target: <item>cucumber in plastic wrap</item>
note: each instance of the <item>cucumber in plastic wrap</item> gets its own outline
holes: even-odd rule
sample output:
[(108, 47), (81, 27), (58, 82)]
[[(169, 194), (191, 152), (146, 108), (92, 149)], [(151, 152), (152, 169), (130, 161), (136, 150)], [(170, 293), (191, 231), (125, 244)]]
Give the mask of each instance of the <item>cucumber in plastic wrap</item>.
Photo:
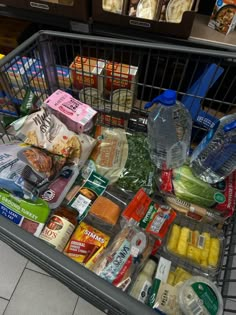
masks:
[(181, 167), (173, 170), (173, 181), (172, 179), (175, 194), (178, 198), (189, 202), (195, 204), (205, 207), (210, 207), (224, 199), (224, 195), (217, 189), (197, 178), (193, 174), (190, 167), (186, 165)]

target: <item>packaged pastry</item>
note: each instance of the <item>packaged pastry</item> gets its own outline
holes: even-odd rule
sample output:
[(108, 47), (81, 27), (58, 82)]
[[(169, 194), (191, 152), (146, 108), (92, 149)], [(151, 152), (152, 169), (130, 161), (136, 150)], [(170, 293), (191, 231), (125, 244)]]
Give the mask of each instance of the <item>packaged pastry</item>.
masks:
[(183, 13), (186, 11), (191, 11), (192, 8), (194, 3), (194, 0), (184, 0), (186, 1), (178, 0), (161, 0), (161, 10), (159, 20), (174, 23), (180, 23), (182, 19)]
[(71, 131), (54, 115), (43, 105), (40, 110), (25, 117), (19, 119), (12, 123), (8, 129), (9, 134), (13, 134), (17, 138), (24, 142), (46, 150), (54, 154), (61, 155), (68, 158), (68, 157), (81, 167), (87, 159), (96, 143), (96, 140), (87, 135), (83, 134), (77, 135)]
[(155, 20), (160, 1), (158, 0), (130, 0), (129, 5), (129, 15), (135, 17), (146, 19)]
[(219, 272), (221, 264), (224, 242), (223, 232), (220, 231), (206, 224), (201, 223), (201, 224), (189, 220), (182, 216), (178, 216), (171, 228), (168, 234), (165, 247), (164, 248), (168, 253), (173, 255), (173, 257), (178, 257), (186, 263), (207, 274), (211, 276), (215, 276)]
[(88, 127), (92, 128), (94, 119), (97, 113), (97, 112), (88, 105), (81, 102), (72, 97), (71, 95), (61, 90), (57, 90), (48, 98), (44, 102), (52, 111), (52, 113), (66, 125), (68, 129), (75, 132), (75, 133), (79, 133), (83, 132), (88, 129)]
[(102, 2), (102, 6), (103, 10), (110, 12), (116, 13), (119, 14), (125, 14), (125, 8), (126, 0), (103, 0)]
[(104, 176), (109, 180), (109, 184), (116, 182), (119, 178), (122, 172), (127, 160), (128, 156), (128, 144), (127, 140), (126, 133), (123, 129), (119, 128), (111, 128), (100, 126), (96, 126), (94, 137), (97, 141), (97, 143), (83, 169), (83, 173), (89, 174), (93, 169), (103, 176)]
[(9, 191), (22, 198), (33, 199), (38, 196), (39, 192), (46, 188), (51, 180), (55, 177), (64, 165), (66, 161), (64, 157), (51, 154), (43, 150), (26, 145), (22, 143), (12, 143), (10, 144), (4, 144), (0, 145), (0, 187)]
[(139, 268), (144, 265), (150, 254), (153, 246), (153, 240), (144, 232), (136, 226), (132, 226), (126, 225), (116, 237), (113, 241), (111, 245), (102, 253), (94, 266), (92, 270), (98, 275), (105, 280), (111, 283), (115, 286), (121, 288), (124, 292), (128, 288), (135, 274)]
[(76, 261), (76, 262), (84, 264), (88, 268), (90, 269), (96, 261), (97, 258), (107, 246), (110, 238), (104, 233), (83, 222), (81, 222), (74, 232), (64, 250), (64, 254)]
[(1, 189), (0, 192), (0, 214), (35, 236), (39, 236), (42, 230), (50, 212), (50, 210), (46, 202), (39, 198), (35, 199), (34, 201), (22, 199), (14, 196), (10, 193), (6, 191)]

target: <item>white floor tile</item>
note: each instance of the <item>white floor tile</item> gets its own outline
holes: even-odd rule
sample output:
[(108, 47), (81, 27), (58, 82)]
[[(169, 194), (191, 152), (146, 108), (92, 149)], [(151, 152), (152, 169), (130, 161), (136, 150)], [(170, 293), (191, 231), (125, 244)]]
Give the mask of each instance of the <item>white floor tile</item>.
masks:
[(77, 301), (77, 295), (72, 292), (66, 287), (51, 277), (26, 269), (25, 270), (19, 282), (11, 300), (6, 309), (4, 315), (12, 315), (14, 314), (21, 315), (72, 315)]
[(75, 311), (73, 315), (103, 315), (106, 314), (96, 308), (92, 305), (85, 301), (84, 299), (80, 298), (79, 297), (78, 303), (77, 303)]
[(26, 259), (17, 253), (7, 245), (4, 243), (0, 241), (0, 293), (0, 297), (2, 297), (9, 300), (19, 280), (26, 265), (27, 261), (27, 259)]
[(5, 309), (8, 303), (8, 301), (1, 298), (0, 299), (0, 315), (3, 315)]
[(30, 261), (29, 261), (26, 266), (26, 268), (34, 271), (40, 273), (44, 274), (49, 276), (49, 274), (39, 267)]

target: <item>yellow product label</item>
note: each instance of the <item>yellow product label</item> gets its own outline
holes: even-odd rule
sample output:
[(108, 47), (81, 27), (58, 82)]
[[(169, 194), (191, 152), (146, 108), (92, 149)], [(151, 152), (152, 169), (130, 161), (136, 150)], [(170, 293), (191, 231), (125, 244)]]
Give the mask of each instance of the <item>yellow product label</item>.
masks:
[(64, 252), (67, 256), (80, 263), (84, 263), (87, 266), (86, 264), (90, 265), (90, 261), (96, 257), (100, 251), (106, 247), (109, 241), (110, 237), (104, 233), (83, 222), (77, 227), (77, 228), (72, 236), (65, 249)]
[(44, 240), (59, 251), (63, 251), (75, 227), (74, 225), (65, 219), (55, 215), (53, 215), (46, 226), (45, 227), (40, 236), (40, 239)]
[(6, 55), (0, 54), (0, 59), (4, 58), (5, 56)]

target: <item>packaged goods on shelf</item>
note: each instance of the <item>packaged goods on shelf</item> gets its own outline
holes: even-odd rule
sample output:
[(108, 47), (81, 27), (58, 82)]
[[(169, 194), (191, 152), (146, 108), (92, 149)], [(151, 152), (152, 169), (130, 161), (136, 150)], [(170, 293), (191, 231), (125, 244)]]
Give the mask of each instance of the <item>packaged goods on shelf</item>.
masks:
[(160, 0), (137, 0), (130, 0), (129, 3), (129, 16), (146, 19), (154, 20), (157, 18), (159, 5), (160, 5)]
[(159, 20), (174, 23), (180, 23), (182, 19), (183, 13), (186, 11), (191, 11), (192, 8), (195, 1), (191, 0), (180, 1), (176, 0), (160, 0), (160, 7), (161, 5), (160, 11), (160, 15)]
[(102, 6), (103, 10), (119, 14), (125, 13), (125, 11), (127, 0), (115, 0), (117, 1), (111, 0), (102, 0)]
[(220, 1), (216, 1), (208, 26), (218, 31), (227, 35), (228, 34), (234, 30), (236, 23), (236, 1), (234, 0), (230, 1), (224, 0)]

